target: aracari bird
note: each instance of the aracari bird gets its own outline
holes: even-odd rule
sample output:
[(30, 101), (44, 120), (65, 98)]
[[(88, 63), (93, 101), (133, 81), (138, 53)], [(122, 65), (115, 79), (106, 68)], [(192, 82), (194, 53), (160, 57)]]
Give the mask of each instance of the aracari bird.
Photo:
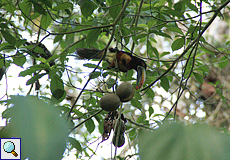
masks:
[[(122, 51), (112, 48), (110, 48), (103, 60), (107, 61), (109, 64), (108, 69), (114, 68), (118, 67), (119, 71), (126, 72), (129, 70), (133, 69), (137, 71), (137, 76), (136, 89), (138, 89), (142, 87), (145, 80), (145, 73), (147, 66), (145, 62), (141, 59), (135, 56), (128, 52)], [(76, 54), (77, 54), (79, 59), (101, 59), (105, 52), (98, 49), (79, 48), (76, 50)]]

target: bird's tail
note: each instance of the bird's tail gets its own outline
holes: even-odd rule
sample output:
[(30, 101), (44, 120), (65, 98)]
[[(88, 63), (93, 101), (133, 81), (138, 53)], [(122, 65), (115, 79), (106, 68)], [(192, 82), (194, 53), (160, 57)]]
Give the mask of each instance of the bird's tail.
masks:
[(78, 59), (100, 59), (103, 55), (104, 52), (98, 49), (93, 49), (95, 48), (90, 49), (86, 48), (78, 48), (75, 53), (76, 54)]

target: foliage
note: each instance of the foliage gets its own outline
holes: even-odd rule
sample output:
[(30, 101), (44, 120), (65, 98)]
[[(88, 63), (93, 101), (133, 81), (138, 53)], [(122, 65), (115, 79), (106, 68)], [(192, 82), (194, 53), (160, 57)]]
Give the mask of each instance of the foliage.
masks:
[(60, 111), (55, 107), (49, 103), (45, 103), (44, 101), (37, 99), (37, 97), (30, 96), (26, 97), (20, 96), (12, 96), (12, 99), (7, 102), (7, 105), (14, 105), (3, 112), (3, 117), (7, 118), (11, 117), (10, 122), (1, 132), (1, 137), (9, 138), (10, 137), (18, 137), (22, 139), (21, 146), (22, 149), (21, 152), (22, 153), (21, 158), (24, 159), (29, 157), (31, 159), (47, 159), (45, 158), (54, 159), (62, 159), (62, 154), (65, 150), (66, 140), (69, 133), (68, 132), (69, 127), (70, 127), (64, 118), (59, 116)]
[(228, 159), (229, 155), (228, 148), (230, 145), (230, 136), (226, 134), (221, 133), (206, 125), (194, 124), (188, 126), (178, 123), (174, 123), (172, 124), (164, 124), (154, 131), (142, 132), (140, 134), (139, 144), (140, 148), (140, 156), (142, 160), (154, 159), (158, 160), (159, 159), (174, 159), (181, 160), (179, 159), (193, 160), (197, 160), (204, 159), (202, 160), (217, 159)]
[[(17, 133), (21, 136), (26, 136), (18, 132), (22, 129), (29, 129), (20, 124), (27, 124), (33, 126), (38, 134), (42, 133), (39, 128), (41, 124), (33, 118), (40, 119), (46, 117), (53, 122), (45, 125), (48, 131), (62, 128), (63, 133), (58, 138), (56, 134), (47, 133), (47, 139), (60, 138), (61, 146), (66, 141), (66, 154), (74, 148), (76, 149), (76, 157), (89, 157), (95, 154), (97, 150), (93, 150), (88, 143), (98, 137), (98, 132), (102, 135), (104, 120), (107, 112), (99, 110), (99, 100), (104, 94), (114, 92), (121, 81), (131, 81), (135, 86), (136, 72), (131, 70), (126, 73), (122, 73), (112, 69), (107, 69), (108, 63), (101, 61), (84, 62), (84, 72), (80, 69), (79, 64), (81, 60), (75, 59), (75, 64), (70, 64), (75, 54), (76, 48), (91, 48), (106, 49), (112, 47), (129, 52), (145, 60), (148, 66), (146, 80), (143, 87), (135, 92), (134, 97), (131, 102), (125, 103), (119, 108), (120, 116), (122, 112), (126, 120), (126, 141), (135, 153), (129, 157), (136, 156), (138, 152), (137, 144), (138, 130), (143, 129), (152, 129), (164, 120), (173, 118), (187, 123), (200, 122), (207, 122), (225, 131), (229, 126), (228, 122), (229, 108), (228, 95), (230, 87), (228, 83), (230, 79), (228, 75), (229, 65), (229, 43), (227, 34), (222, 33), (219, 40), (214, 38), (209, 30), (215, 19), (223, 18), (222, 22), (229, 19), (229, 1), (194, 1), (182, 0), (178, 1), (164, 0), (115, 0), (68, 0), (64, 1), (56, 0), (12, 0), (1, 0), (0, 5), (0, 69), (1, 85), (7, 87), (10, 76), (6, 72), (13, 64), (24, 70), (17, 74), (21, 77), (28, 78), (24, 85), (30, 86), (28, 92), (19, 86), (14, 96), (8, 94), (7, 88), (2, 98), (2, 105), (8, 108), (3, 113), (3, 117), (7, 119), (7, 125), (5, 129), (11, 132), (7, 134), (1, 131), (2, 135), (9, 136)], [(68, 129), (64, 124), (68, 118), (75, 125)], [(37, 40), (31, 42), (25, 38), (26, 33)], [(56, 158), (60, 159), (64, 149), (60, 147)], [(16, 123), (15, 118), (20, 127), (12, 130), (11, 126)], [(52, 38), (53, 51), (48, 49), (49, 43)], [(57, 113), (54, 108), (60, 108), (58, 113), (62, 120), (57, 117)], [(65, 137), (64, 131), (68, 131), (69, 137)], [(19, 113), (13, 108), (22, 108)], [(54, 124), (60, 125), (52, 128), (48, 128)], [(28, 96), (37, 94), (37, 98)], [(118, 150), (115, 146), (115, 158)], [(86, 69), (86, 80), (83, 78)], [(33, 156), (25, 153), (25, 157)], [(118, 156), (125, 158), (127, 154)], [(47, 114), (46, 110), (50, 113), (50, 119)], [(199, 116), (198, 112), (203, 114), (205, 116)], [(159, 107), (163, 112), (158, 113)], [(100, 145), (101, 140), (95, 141)], [(15, 96), (19, 94), (27, 97)], [(124, 153), (128, 153), (124, 146)], [(44, 115), (40, 114), (42, 108)], [(20, 114), (23, 118), (18, 120)], [(38, 126), (32, 124), (38, 122)], [(31, 117), (31, 120), (24, 117)]]

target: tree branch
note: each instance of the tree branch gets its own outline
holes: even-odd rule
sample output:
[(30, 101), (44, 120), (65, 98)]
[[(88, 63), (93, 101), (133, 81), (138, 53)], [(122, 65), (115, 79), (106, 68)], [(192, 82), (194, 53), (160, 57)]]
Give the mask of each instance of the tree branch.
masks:
[(113, 38), (115, 31), (115, 26), (118, 21), (121, 17), (124, 11), (128, 5), (130, 1), (131, 0), (127, 0), (127, 1), (119, 14), (112, 25), (113, 27), (113, 28), (110, 39), (105, 48), (98, 53), (100, 53), (104, 51), (104, 53), (97, 65), (94, 69), (90, 74), (90, 75), (82, 90), (81, 91), (75, 101), (71, 107), (70, 112), (69, 110), (68, 118), (70, 118), (70, 115), (73, 109), (80, 97), (83, 92), (91, 79), (91, 77), (92, 73), (94, 73), (104, 58), (106, 54), (106, 52), (113, 39)]
[(197, 37), (188, 45), (182, 53), (177, 59), (173, 61), (172, 65), (161, 75), (155, 80), (147, 86), (140, 90), (143, 91), (150, 88), (153, 85), (164, 76), (172, 69), (179, 59), (181, 59), (196, 42), (200, 40), (201, 37), (207, 29), (212, 23), (217, 16), (221, 9), (223, 9), (230, 1), (230, 0), (228, 0), (219, 7), (216, 10), (216, 11), (212, 17), (205, 26)]

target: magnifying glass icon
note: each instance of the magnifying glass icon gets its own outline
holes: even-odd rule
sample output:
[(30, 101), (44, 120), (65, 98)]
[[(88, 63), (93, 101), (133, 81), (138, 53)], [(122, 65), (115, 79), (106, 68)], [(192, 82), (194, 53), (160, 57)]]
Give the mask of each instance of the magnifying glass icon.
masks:
[(4, 143), (3, 147), (4, 151), (8, 153), (12, 153), (16, 158), (18, 155), (15, 151), (15, 146), (13, 142), (9, 141), (8, 141)]

